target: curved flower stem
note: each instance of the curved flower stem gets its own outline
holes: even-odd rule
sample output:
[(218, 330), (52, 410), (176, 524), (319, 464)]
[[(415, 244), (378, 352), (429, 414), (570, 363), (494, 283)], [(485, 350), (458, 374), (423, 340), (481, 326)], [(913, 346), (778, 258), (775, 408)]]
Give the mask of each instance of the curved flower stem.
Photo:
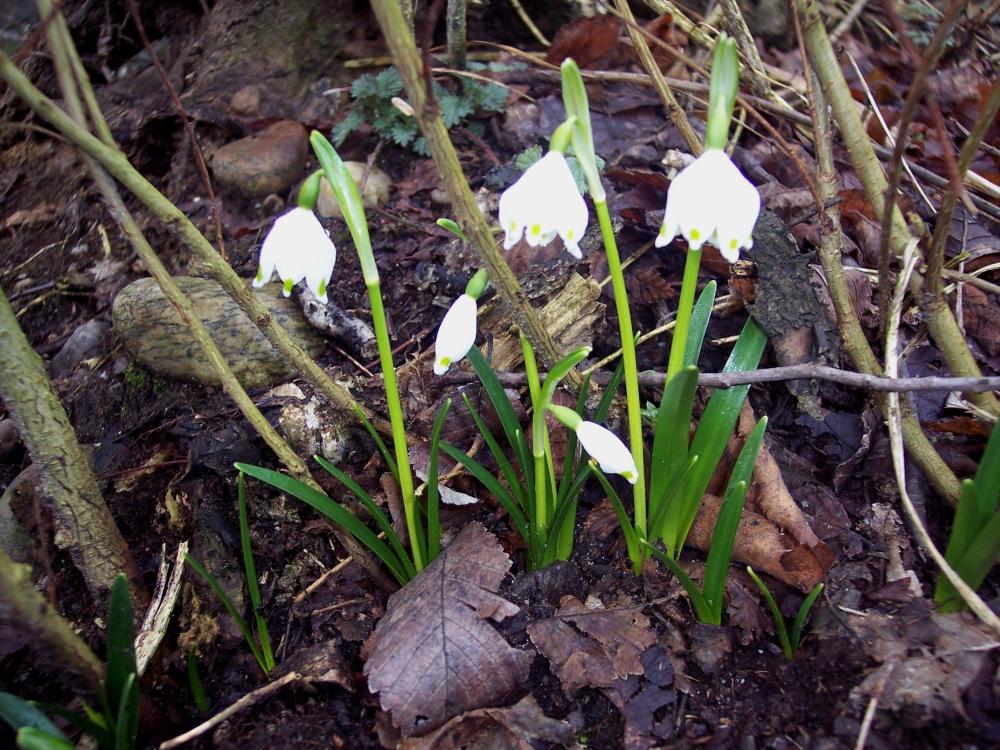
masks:
[(676, 324), (673, 333), (666, 378), (666, 383), (681, 370), (684, 362), (688, 332), (693, 307), (698, 275), (702, 253), (701, 249), (695, 249), (689, 248), (686, 259), (680, 296), (677, 309)]
[[(548, 508), (548, 500), (546, 492), (545, 473), (546, 456), (549, 452), (548, 433), (545, 427), (545, 415), (547, 404), (543, 402), (542, 390), (539, 377), (536, 357), (528, 339), (522, 332), (520, 337), (524, 356), (524, 362), (529, 392), (532, 403), (532, 452), (534, 467), (534, 498), (535, 508), (534, 523), (535, 527), (533, 536), (537, 549), (537, 557), (539, 561), (547, 540)], [(536, 550), (532, 550), (532, 557), (536, 557)]]
[(594, 200), (606, 253), (618, 318), (624, 368), (631, 453), (636, 465), (638, 477), (633, 489), (634, 515), (634, 524), (636, 532), (641, 538), (645, 538), (647, 517), (642, 431), (635, 343), (630, 313), (620, 259), (606, 200)]

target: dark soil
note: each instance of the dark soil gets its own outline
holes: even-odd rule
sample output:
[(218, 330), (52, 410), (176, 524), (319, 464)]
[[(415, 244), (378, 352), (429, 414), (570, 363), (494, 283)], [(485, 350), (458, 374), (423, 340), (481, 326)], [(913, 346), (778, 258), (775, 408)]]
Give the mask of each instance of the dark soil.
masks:
[[(513, 645), (532, 651), (526, 625), (554, 613), (563, 594), (614, 600), (625, 597), (642, 606), (675, 673), (648, 719), (649, 732), (629, 733), (642, 708), (620, 709), (607, 691), (590, 687), (568, 696), (546, 658), (537, 655), (525, 687), (549, 717), (570, 721), (581, 747), (638, 747), (853, 748), (869, 697), (858, 688), (885, 657), (848, 622), (853, 612), (881, 613), (909, 625), (930, 615), (912, 615), (913, 593), (885, 576), (896, 553), (929, 595), (937, 575), (902, 525), (896, 538), (874, 520), (873, 505), (897, 506), (884, 428), (864, 393), (824, 383), (805, 396), (777, 383), (750, 389), (755, 414), (769, 414), (769, 445), (794, 496), (836, 557), (799, 658), (787, 663), (776, 644), (768, 614), (750, 587), (751, 625), (730, 610), (722, 633), (732, 646), (714, 672), (704, 672), (696, 655), (696, 622), (685, 597), (663, 575), (636, 580), (606, 505), (592, 488), (580, 509), (573, 578), (529, 587), (515, 537), (499, 509), (488, 504), (445, 509), (444, 526), (453, 531), (476, 519), (497, 535), (516, 562), (501, 591), (523, 610), (500, 628)], [(93, 463), (106, 498), (149, 587), (153, 585), (161, 551), (191, 539), (193, 554), (226, 574), (225, 585), (242, 601), (233, 461), (275, 466), (274, 460), (223, 392), (207, 386), (163, 380), (132, 359), (112, 329), (106, 331), (86, 357), (52, 379), (82, 443), (93, 446)], [(388, 598), (352, 563), (296, 605), (292, 598), (345, 557), (324, 520), (292, 499), (252, 482), (249, 487), (251, 533), (265, 612), (280, 664), (312, 644), (335, 642), (357, 683), (353, 692), (331, 685), (287, 687), (188, 745), (249, 749), (379, 747), (379, 701), (364, 688), (365, 646)], [(115, 294), (145, 273), (102, 204), (72, 146), (19, 124), (42, 125), (9, 93), (1, 92), (0, 197), (0, 280), (35, 351), (51, 361), (76, 328), (94, 319), (108, 321)], [(404, 385), (404, 402), (417, 434), (426, 435), (442, 389), (430, 380), (428, 351), (445, 305), (462, 291), (477, 262), (470, 252), (458, 253), (432, 222), (448, 208), (432, 202), (433, 172), (421, 157), (391, 144), (379, 145), (376, 164), (396, 182), (412, 185), (369, 214), (397, 363), (423, 358)], [(120, 8), (71, 1), (66, 12), (120, 143), (137, 167), (183, 208), (211, 240), (215, 236), (198, 177), (182, 127), (152, 69), (144, 66), (134, 28)], [(205, 586), (191, 576), (159, 653), (143, 680), (142, 747), (151, 747), (194, 726), (265, 682), (232, 623)], [(654, 236), (667, 182), (658, 170), (663, 150), (681, 145), (649, 91), (608, 84), (596, 93), (595, 111), (656, 125), (644, 139), (625, 137), (608, 159), (611, 208), (624, 219), (619, 241), (626, 256)], [(955, 703), (924, 713), (879, 709), (868, 738), (867, 748), (997, 747), (1000, 727), (996, 650), (990, 651)], [(43, 507), (25, 501), (37, 582), (101, 655), (104, 612), (88, 598), (81, 576), (58, 545)], [(142, 3), (148, 31), (164, 52), (176, 85), (216, 40), (198, 2)], [(67, 706), (77, 693), (19, 633), (0, 629), (0, 689)], [(681, 254), (645, 253), (629, 277), (636, 330), (651, 331), (675, 305), (682, 268)], [(244, 278), (254, 275), (262, 233), (290, 194), (262, 201), (221, 194), (228, 260)], [(506, 185), (490, 157), (506, 165), (525, 145), (508, 118), (487, 121), (482, 140), (456, 136), (461, 160), (474, 190)], [(203, 147), (209, 150), (268, 124), (270, 112), (249, 123), (219, 114), (226, 79), (202, 68), (189, 106)], [(804, 186), (765, 140), (749, 134), (737, 159), (768, 180), (764, 203), (789, 222), (802, 211), (777, 199)], [(916, 404), (943, 453), (960, 476), (970, 476), (982, 451), (982, 432), (948, 430), (943, 393)], [(356, 72), (340, 66), (344, 59), (385, 53), (363, 3), (339, 2), (352, 35), (341, 36), (323, 86), (345, 86)], [(330, 221), (340, 252), (330, 299), (365, 318), (369, 301), (344, 225)], [(357, 398), (384, 413), (378, 382), (365, 374), (378, 368), (332, 341), (319, 361), (354, 381)], [(570, 269), (561, 249), (532, 257), (514, 252), (511, 264), (541, 301)], [(384, 469), (369, 437), (353, 425), (343, 469), (374, 494)], [(475, 18), (469, 37), (536, 48), (507, 7)], [(742, 309), (713, 319), (701, 365), (705, 371), (719, 371), (747, 313)], [(162, 260), (177, 274), (198, 273), (190, 254), (130, 198)], [(919, 475), (911, 482), (939, 544), (945, 537), (952, 515)], [(326, 113), (279, 89), (290, 116), (327, 133), (342, 112)], [(510, 82), (540, 102), (539, 120), (558, 91), (552, 80), (520, 72)], [(212, 709), (198, 713), (189, 690), (185, 658), (193, 647)], [(19, 443), (0, 456), (0, 490), (6, 490), (31, 460)], [(606, 318), (594, 332), (594, 358), (614, 352), (618, 334), (609, 290)], [(659, 338), (639, 350), (639, 369), (663, 369), (669, 342)], [(22, 65), (44, 91), (56, 93), (46, 56), (34, 55)], [(364, 128), (341, 149), (345, 157), (365, 161), (378, 139)], [(540, 3), (525, 3), (535, 20), (551, 35), (566, 21)], [(854, 41), (880, 71), (887, 57), (904, 67), (877, 39)], [(940, 354), (926, 346), (911, 362), (911, 375), (939, 370)], [(592, 252), (572, 269), (601, 280), (607, 273), (599, 253)], [(975, 344), (988, 373), (996, 370), (995, 331)], [(803, 593), (773, 584), (784, 612), (794, 615)], [(789, 225), (802, 251), (812, 250), (814, 224)], [(727, 285), (728, 266), (707, 258), (703, 275)], [(768, 46), (766, 61), (801, 68), (789, 53)], [(995, 609), (1000, 601), (995, 573), (980, 592)], [(620, 48), (597, 67), (631, 69)], [(984, 215), (976, 226), (995, 241), (998, 227)], [(907, 642), (911, 657), (933, 652), (926, 642)], [(806, 411), (805, 403), (821, 404), (827, 418), (820, 422)], [(946, 58), (948, 70), (963, 65), (962, 50)], [(633, 678), (639, 692), (653, 684), (649, 675)], [(12, 736), (0, 726), (0, 746), (12, 746)], [(860, 231), (849, 234), (852, 248), (864, 242)], [(474, 491), (472, 480), (461, 479), (455, 488)], [(776, 364), (769, 348), (762, 366)]]

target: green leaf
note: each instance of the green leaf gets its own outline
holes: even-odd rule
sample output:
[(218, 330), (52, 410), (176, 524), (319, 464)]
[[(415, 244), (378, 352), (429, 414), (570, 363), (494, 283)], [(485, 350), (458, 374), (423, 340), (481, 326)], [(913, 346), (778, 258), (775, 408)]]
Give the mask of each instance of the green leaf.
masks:
[(269, 678), (269, 672), (266, 666), (263, 656), (254, 639), (248, 624), (239, 612), (234, 604), (217, 580), (199, 561), (190, 554), (185, 554), (185, 560), (192, 568), (210, 587), (239, 628), (249, 648), (265, 675)]
[[(727, 444), (749, 389), (749, 384), (725, 389), (716, 389), (709, 400), (687, 454), (699, 456), (699, 461), (685, 482), (682, 495), (669, 511), (664, 523), (664, 540), (668, 555), (676, 556), (682, 548), (703, 496)], [(749, 318), (722, 372), (741, 372), (756, 369), (768, 338), (753, 319)]]
[(115, 706), (123, 693), (130, 676), (137, 673), (134, 645), (133, 611), (129, 595), (128, 582), (125, 574), (119, 574), (114, 580), (109, 599), (107, 623), (107, 677), (105, 683), (107, 696), (111, 706)]
[(787, 660), (792, 661), (795, 657), (795, 650), (792, 646), (786, 624), (775, 599), (765, 583), (750, 566), (746, 566), (746, 571), (763, 595), (768, 605), (783, 652)]
[(257, 629), (261, 653), (266, 666), (265, 672), (273, 671), (275, 663), (270, 641), (266, 620), (261, 611), (262, 603), (252, 551), (249, 529), (248, 515), (244, 487), (244, 475), (241, 471), (238, 475), (238, 508), (241, 548), (248, 591)]
[(506, 107), (509, 95), (508, 88), (496, 83), (489, 83), (479, 87), (481, 93), (479, 97), (479, 107), (484, 110), (490, 112), (502, 112)]
[(824, 589), (824, 583), (819, 583), (812, 590), (800, 606), (799, 610), (793, 624), (790, 637), (790, 643), (793, 655), (797, 654), (801, 644), (802, 632), (809, 614), (814, 604)]
[(656, 515), (664, 500), (664, 496), (668, 487), (675, 486), (680, 475), (688, 466), (688, 444), (694, 398), (698, 381), (698, 369), (690, 365), (677, 373), (665, 386), (654, 424), (654, 436), (650, 460), (650, 515)]
[[(993, 565), (1000, 559), (1000, 511), (990, 518), (952, 566), (957, 574), (974, 590), (979, 589)], [(966, 605), (954, 590), (949, 581), (942, 575), (939, 579), (939, 588), (943, 591), (941, 611), (948, 612), (964, 609)]]
[(189, 684), (196, 709), (200, 713), (206, 713), (210, 707), (197, 664), (197, 656), (194, 649), (190, 649), (187, 653), (186, 659)]
[(476, 426), (501, 470), (509, 486), (516, 496), (521, 506), (526, 508), (530, 501), (525, 488), (519, 479), (511, 462), (504, 453), (498, 442), (473, 405), (467, 394), (463, 393), (463, 400)]
[(432, 430), (427, 485), (427, 537), (428, 553), (426, 557), (428, 562), (433, 560), (439, 555), (441, 534), (439, 515), (439, 469), (440, 438), (444, 422), (452, 402), (450, 398), (445, 400), (436, 417)]
[(75, 750), (75, 746), (61, 734), (55, 734), (30, 726), (24, 726), (17, 731), (16, 739), (17, 747), (23, 750)]
[(353, 408), (355, 413), (370, 436), (371, 436), (394, 478), (399, 481), (398, 469), (394, 458), (383, 439), (375, 429), (373, 425), (359, 405), (355, 402)]
[(401, 584), (405, 584), (409, 579), (405, 568), (395, 553), (352, 513), (332, 500), (328, 496), (293, 478), (272, 470), (246, 464), (238, 463), (234, 466), (241, 471), (305, 502), (333, 522), (344, 529), (378, 556)]
[(647, 549), (678, 578), (687, 592), (696, 615), (700, 622), (712, 625), (721, 625), (721, 621), (716, 622), (713, 618), (713, 610), (697, 585), (674, 559), (666, 555), (660, 550), (644, 540), (642, 544)]
[(398, 70), (394, 67), (389, 67), (379, 72), (375, 77), (375, 94), (381, 99), (388, 99), (399, 94), (403, 91), (404, 86), (402, 78)]
[(684, 356), (683, 366), (697, 366), (699, 360), (704, 338), (711, 315), (716, 296), (717, 283), (713, 279), (705, 286), (693, 308), (689, 324), (688, 336)]
[(997, 510), (998, 495), (1000, 497), (1000, 423), (996, 423), (993, 428), (977, 470), (974, 480), (979, 498), (978, 506), (980, 518), (984, 521)]
[(517, 155), (514, 159), (514, 166), (523, 173), (527, 169), (542, 158), (543, 154), (543, 150), (541, 146), (536, 145), (528, 148)]
[(527, 521), (522, 510), (511, 495), (490, 472), (455, 446), (445, 442), (440, 442), (441, 449), (453, 459), (458, 462), (488, 489), (506, 509), (516, 529), (523, 539), (530, 544), (530, 538)]
[(40, 710), (31, 703), (9, 692), (0, 691), (0, 719), (9, 725), (14, 731), (24, 727), (28, 727), (36, 729), (58, 738), (67, 739), (54, 723)]
[[(385, 514), (371, 496), (361, 488), (359, 484), (337, 467), (319, 455), (314, 457), (321, 467), (333, 476), (359, 499), (372, 516), (379, 528), (385, 535), (394, 553), (399, 565), (411, 579), (416, 574), (416, 570), (402, 543)], [(338, 505), (332, 499), (326, 498), (332, 503)], [(363, 528), (367, 528), (358, 520)]]
[(633, 526), (626, 510), (618, 495), (608, 481), (606, 477), (594, 461), (590, 461), (590, 468), (598, 479), (615, 512), (624, 536), (628, 555), (634, 571), (640, 572), (643, 558), (641, 544), (645, 541), (640, 539)]
[(117, 703), (115, 734), (115, 750), (132, 750), (135, 746), (136, 738), (138, 733), (139, 713), (139, 693), (137, 677), (136, 673), (131, 673), (126, 679), (121, 695)]

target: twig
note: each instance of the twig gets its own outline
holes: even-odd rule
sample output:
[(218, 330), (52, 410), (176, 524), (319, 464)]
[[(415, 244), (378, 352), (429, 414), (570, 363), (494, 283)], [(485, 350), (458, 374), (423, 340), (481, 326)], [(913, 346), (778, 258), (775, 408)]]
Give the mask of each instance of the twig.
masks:
[[(856, 368), (867, 374), (880, 376), (881, 369), (855, 313), (844, 272), (842, 257), (842, 235), (839, 206), (828, 204), (838, 193), (833, 155), (831, 124), (826, 100), (814, 64), (806, 69), (813, 101), (814, 135), (818, 173), (818, 185), (822, 201), (819, 254), (836, 312), (844, 348)], [(907, 448), (927, 475), (935, 489), (953, 505), (957, 502), (961, 490), (959, 481), (928, 440), (917, 421), (910, 413), (903, 418), (902, 428)], [(799, 16), (799, 3), (793, 5), (793, 17), (800, 47), (806, 46)], [(879, 397), (878, 402), (883, 414), (887, 414), (887, 401)]]
[[(887, 421), (894, 472), (904, 511), (918, 541), (934, 561), (962, 599), (976, 616), (993, 632), (994, 636), (1000, 638), (1000, 620), (985, 603), (952, 568), (933, 543), (910, 498), (906, 485), (905, 462), (901, 432), (901, 414), (899, 396), (895, 392), (888, 395), (889, 417)], [(893, 297), (886, 335), (885, 373), (893, 378), (898, 371), (898, 330), (904, 296), (910, 275), (913, 271), (917, 261), (914, 251), (916, 244), (914, 239), (904, 252), (902, 258), (903, 268), (897, 281), (895, 293)]]
[(699, 157), (704, 147), (701, 139), (694, 130), (684, 110), (674, 95), (669, 84), (663, 75), (641, 31), (635, 21), (627, 0), (614, 0), (621, 19), (625, 24), (639, 59), (651, 80), (669, 114), (672, 121), (677, 128), (692, 154)]
[(159, 750), (169, 750), (180, 746), (206, 733), (237, 713), (263, 700), (287, 685), (302, 678), (298, 672), (292, 671), (270, 683), (243, 696), (225, 709), (189, 731), (163, 742), (159, 746)]
[(168, 94), (181, 122), (191, 146), (201, 180), (209, 200), (214, 223), (219, 253), (225, 259), (227, 258), (218, 202), (214, 192), (203, 153), (193, 127), (172, 83), (148, 38), (135, 0), (125, 0), (142, 43)]
[(831, 41), (835, 42), (848, 31), (855, 21), (860, 15), (870, 0), (855, 0), (844, 17), (830, 34)]
[(541, 43), (543, 47), (549, 47), (551, 43), (534, 23), (519, 0), (510, 0), (510, 3), (521, 20), (535, 39)]
[[(809, 364), (801, 364), (732, 373), (699, 373), (698, 385), (705, 387), (728, 388), (746, 384), (756, 384), (800, 380), (820, 380), (879, 393), (931, 391), (975, 391), (980, 392), (1000, 389), (1000, 377), (963, 378), (939, 377), (934, 376), (894, 378), (873, 374), (854, 372), (833, 367)], [(444, 384), (457, 385), (475, 381), (477, 376), (473, 372), (453, 371), (439, 378)], [(658, 387), (663, 385), (665, 373), (648, 370), (639, 373), (639, 383), (645, 387)], [(497, 376), (503, 386), (521, 386), (527, 383), (524, 373), (508, 372), (497, 372)], [(612, 375), (606, 371), (595, 371), (592, 366), (587, 372), (593, 372), (592, 379), (597, 383), (603, 384), (610, 381)]]
[(174, 566), (168, 580), (169, 565), (166, 554), (166, 544), (161, 547), (161, 561), (151, 602), (135, 640), (137, 671), (139, 676), (143, 675), (151, 659), (166, 633), (169, 620), (179, 595), (184, 568), (184, 557), (188, 550), (188, 542), (184, 541), (179, 545), (174, 561)]
[(875, 717), (878, 704), (878, 696), (873, 695), (868, 704), (860, 727), (858, 737), (855, 746), (855, 750), (863, 750), (868, 738), (873, 721)]

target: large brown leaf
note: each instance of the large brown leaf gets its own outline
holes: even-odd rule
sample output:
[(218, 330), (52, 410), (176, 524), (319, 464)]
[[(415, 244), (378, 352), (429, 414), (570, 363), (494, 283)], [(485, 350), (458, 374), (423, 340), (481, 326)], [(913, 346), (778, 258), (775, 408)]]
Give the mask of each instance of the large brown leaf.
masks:
[(468, 524), (441, 556), (389, 600), (386, 614), (376, 629), (373, 646), (364, 670), (371, 693), (379, 693), (381, 704), (403, 735), (423, 734), (470, 709), (498, 705), (525, 680), (533, 655), (513, 648), (484, 620), (491, 619), (498, 622), (518, 612), (517, 607), (495, 593), (512, 563), (493, 535), (478, 523)]

